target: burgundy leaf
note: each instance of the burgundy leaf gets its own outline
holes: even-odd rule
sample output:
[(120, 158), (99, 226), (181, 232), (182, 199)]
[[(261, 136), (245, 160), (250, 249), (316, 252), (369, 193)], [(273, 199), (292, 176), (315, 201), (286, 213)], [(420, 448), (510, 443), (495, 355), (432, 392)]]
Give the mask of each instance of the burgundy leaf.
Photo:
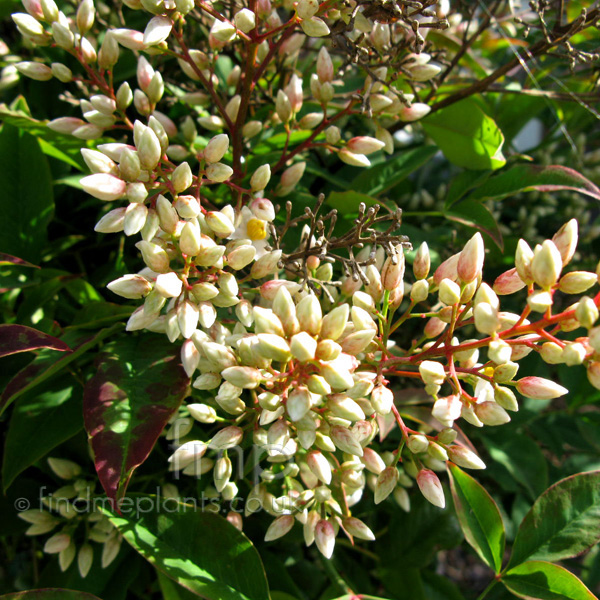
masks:
[(0, 252), (0, 265), (6, 265), (11, 264), (13, 265), (26, 267), (35, 268), (39, 269), (40, 267), (22, 259), (5, 253)]
[(165, 426), (187, 393), (189, 381), (172, 346), (161, 337), (152, 335), (135, 337), (131, 335), (110, 344), (99, 358), (96, 373), (85, 386), (83, 407), (85, 426), (91, 441), (98, 475), (107, 495), (114, 501), (120, 500), (123, 496), (134, 469), (144, 462)]
[(0, 358), (13, 354), (45, 348), (63, 352), (72, 350), (67, 344), (57, 338), (32, 328), (26, 326), (15, 324), (5, 324), (0, 326)]

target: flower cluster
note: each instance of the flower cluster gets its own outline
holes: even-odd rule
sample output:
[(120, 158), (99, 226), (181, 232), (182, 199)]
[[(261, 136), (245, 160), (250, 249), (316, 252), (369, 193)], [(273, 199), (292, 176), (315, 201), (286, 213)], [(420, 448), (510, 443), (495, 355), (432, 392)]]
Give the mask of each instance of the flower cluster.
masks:
[(18, 516), (30, 524), (25, 534), (32, 536), (43, 535), (60, 529), (46, 540), (42, 551), (48, 554), (57, 554), (61, 571), (66, 571), (76, 558), (80, 577), (85, 578), (90, 571), (94, 558), (94, 544), (101, 544), (101, 568), (107, 568), (118, 555), (122, 541), (122, 535), (101, 512), (93, 509), (92, 499), (96, 482), (83, 478), (81, 466), (70, 460), (49, 457), (48, 464), (55, 475), (65, 481), (64, 485), (54, 491), (51, 495), (41, 498), (42, 507), (21, 511)]
[[(60, 117), (47, 125), (55, 131), (90, 142), (81, 152), (92, 174), (80, 180), (85, 191), (104, 202), (125, 202), (102, 215), (95, 231), (142, 236), (136, 244), (146, 267), (109, 283), (109, 290), (128, 299), (143, 300), (130, 317), (126, 329), (160, 332), (181, 346), (181, 361), (194, 387), (183, 424), (176, 420), (167, 434), (178, 446), (170, 459), (171, 469), (196, 477), (212, 473), (212, 493), (230, 501), (247, 481), (232, 449), (252, 445), (265, 466), (247, 495), (246, 515), (262, 508), (274, 517), (265, 539), (281, 538), (299, 521), (306, 541), (331, 557), (338, 532), (369, 541), (374, 533), (350, 511), (370, 486), (377, 504), (392, 495), (404, 510), (411, 508), (407, 489), (414, 483), (429, 502), (443, 508), (446, 499), (437, 473), (450, 461), (465, 468), (484, 469), (484, 463), (453, 426), (460, 418), (477, 427), (504, 424), (518, 407), (516, 392), (528, 398), (553, 399), (568, 391), (550, 380), (529, 376), (516, 379), (520, 359), (535, 350), (549, 364), (585, 365), (592, 384), (600, 388), (600, 328), (595, 326), (600, 298), (586, 296), (557, 313), (557, 293), (582, 294), (598, 282), (598, 274), (577, 271), (561, 274), (574, 255), (578, 236), (574, 220), (533, 250), (521, 240), (513, 268), (500, 276), (492, 287), (483, 282), (484, 244), (480, 233), (432, 272), (426, 243), (411, 256), (413, 276), (407, 276), (405, 246), (398, 239), (377, 237), (378, 220), (368, 247), (363, 237), (337, 238), (347, 255), (332, 263), (322, 219), (313, 214), (302, 235), (303, 252), (287, 251), (281, 239), (298, 220), (289, 216), (283, 225), (270, 198), (292, 196), (306, 171), (302, 155), (312, 149), (356, 167), (369, 167), (372, 153), (393, 151), (396, 141), (390, 130), (418, 120), (431, 110), (419, 93), (443, 71), (432, 52), (424, 52), (424, 29), (448, 27), (446, 2), (321, 3), (314, 0), (233, 2), (226, 16), (205, 0), (125, 0), (127, 8), (149, 17), (143, 32), (112, 21), (106, 31), (96, 23), (93, 0), (83, 0), (71, 15), (61, 12), (53, 0), (23, 0), (26, 12), (12, 15), (19, 30), (32, 45), (55, 45), (69, 54), (79, 73), (64, 64), (22, 60), (14, 66), (20, 73), (41, 81), (55, 77), (79, 91), (82, 117)], [(392, 379), (422, 381), (432, 421), (410, 427)], [(125, 80), (115, 89), (122, 49), (135, 52), (137, 88)], [(68, 530), (51, 537), (50, 551), (61, 552), (63, 566), (72, 561), (76, 551)], [(526, 289), (525, 309), (519, 314), (501, 310), (499, 296), (517, 294)], [(349, 116), (369, 114), (372, 136), (350, 132)], [(55, 517), (30, 513), (39, 534), (56, 526)], [(422, 335), (407, 343), (402, 329), (425, 320)], [(564, 342), (558, 335), (584, 327), (587, 336)], [(348, 90), (344, 78), (348, 69), (358, 76), (359, 88)], [(91, 552), (85, 549), (79, 570), (88, 572)], [(223, 69), (231, 54), (240, 63)], [(272, 143), (276, 156), (263, 150)], [(399, 436), (386, 437), (397, 426)], [(230, 519), (241, 528), (241, 516)]]

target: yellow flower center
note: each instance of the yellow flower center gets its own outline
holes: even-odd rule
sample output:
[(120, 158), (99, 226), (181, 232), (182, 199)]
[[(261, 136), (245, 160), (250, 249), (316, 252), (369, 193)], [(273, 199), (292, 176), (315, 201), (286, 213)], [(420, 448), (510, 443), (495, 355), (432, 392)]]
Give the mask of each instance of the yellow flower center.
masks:
[(247, 233), (249, 238), (253, 241), (261, 240), (266, 238), (267, 234), (266, 227), (266, 222), (257, 218), (253, 218), (248, 221), (247, 226)]

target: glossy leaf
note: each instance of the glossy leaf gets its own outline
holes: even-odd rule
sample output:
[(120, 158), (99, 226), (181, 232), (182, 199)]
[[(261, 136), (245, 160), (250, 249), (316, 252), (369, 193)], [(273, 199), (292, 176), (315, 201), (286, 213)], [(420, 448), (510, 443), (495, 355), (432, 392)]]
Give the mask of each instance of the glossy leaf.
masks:
[(11, 416), (5, 443), (2, 467), (2, 478), (5, 491), (21, 472), (42, 458), (55, 447), (73, 436), (83, 428), (81, 409), (82, 396), (81, 389), (71, 376), (60, 378), (49, 383), (45, 389), (33, 391), (25, 396), (16, 406)]
[(377, 196), (391, 189), (429, 160), (437, 151), (436, 146), (428, 145), (409, 150), (403, 150), (385, 161), (363, 170), (352, 181), (350, 188), (359, 192), (372, 196)]
[(525, 164), (519, 164), (490, 178), (469, 196), (469, 200), (483, 201), (492, 199), (500, 200), (524, 191), (533, 191), (550, 192), (564, 190), (575, 191), (594, 198), (600, 201), (600, 189), (588, 179), (573, 169), (557, 165), (542, 166)]
[(22, 259), (5, 253), (0, 252), (0, 265), (4, 266), (5, 265), (12, 265), (39, 269), (40, 267)]
[(85, 427), (89, 435), (99, 478), (108, 496), (114, 500), (123, 497), (126, 487), (134, 469), (144, 462), (166, 424), (184, 398), (188, 388), (188, 379), (180, 363), (177, 350), (162, 337), (153, 335), (139, 336), (128, 335), (108, 345), (98, 359), (96, 374), (85, 385), (83, 406)]
[(492, 118), (485, 114), (478, 102), (473, 99), (468, 98), (432, 114), (425, 118), (422, 122), (423, 128), (433, 139), (450, 162), (462, 167), (475, 170), (494, 169), (501, 168), (507, 162), (502, 153), (504, 137)]
[(343, 191), (345, 192), (334, 191), (329, 194), (327, 198), (327, 204), (338, 211), (340, 214), (347, 215), (351, 215), (356, 214), (360, 203), (364, 203), (368, 207), (377, 204), (377, 200), (369, 195), (353, 191)]
[(73, 340), (77, 340), (77, 343), (71, 342), (69, 337), (63, 336), (73, 347), (73, 351), (57, 359), (53, 353), (43, 350), (38, 357), (14, 376), (4, 389), (0, 401), (0, 415), (13, 402), (24, 393), (32, 389), (52, 376), (58, 373), (72, 362), (91, 349), (104, 339), (123, 327), (119, 324), (112, 327), (104, 329), (94, 334), (89, 334), (85, 336), (73, 335)]
[(508, 590), (517, 596), (529, 600), (597, 600), (596, 596), (573, 574), (564, 568), (544, 561), (529, 561), (512, 569), (502, 576), (502, 581)]
[(492, 240), (496, 243), (501, 250), (503, 249), (503, 238), (499, 228), (498, 224), (489, 209), (481, 203), (473, 201), (467, 199), (454, 205), (444, 213), (447, 219), (475, 228), (490, 236)]
[(600, 540), (600, 470), (575, 475), (562, 480), (552, 486), (539, 497), (525, 517), (517, 533), (509, 566), (517, 565), (528, 559), (556, 561), (581, 554)]
[[(257, 551), (246, 537), (222, 517), (187, 504), (178, 503), (170, 498), (167, 503), (159, 497), (135, 495), (126, 497), (121, 504), (122, 516), (104, 506), (103, 510), (131, 546), (158, 569), (182, 586), (208, 600), (268, 600), (270, 596), (264, 569)], [(134, 507), (151, 506), (151, 510), (139, 511)]]
[(0, 327), (0, 358), (13, 354), (41, 349), (43, 348), (63, 352), (72, 350), (66, 343), (53, 336), (47, 334), (30, 327), (16, 324), (2, 324)]
[(499, 510), (494, 501), (488, 493), (476, 480), (452, 463), (448, 462), (453, 501), (464, 534), (467, 541), (475, 550), (484, 562), (498, 574), (501, 570), (505, 544), (505, 530)]
[[(52, 178), (48, 162), (35, 138), (6, 123), (0, 133), (0, 179), (2, 183), (0, 234), (2, 251), (35, 263), (39, 261), (46, 239), (46, 228), (53, 215), (54, 209)], [(32, 165), (35, 165), (35, 176), (32, 176)]]
[(0, 596), (0, 600), (100, 600), (98, 597), (92, 594), (80, 591), (61, 589), (38, 589), (12, 593)]

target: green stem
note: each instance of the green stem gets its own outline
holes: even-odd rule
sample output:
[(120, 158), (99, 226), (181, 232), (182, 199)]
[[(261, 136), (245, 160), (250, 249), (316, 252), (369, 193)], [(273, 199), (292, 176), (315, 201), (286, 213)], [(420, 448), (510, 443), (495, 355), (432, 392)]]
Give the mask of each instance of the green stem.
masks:
[(484, 590), (481, 595), (476, 599), (478, 600), (482, 600), (486, 597), (493, 587), (497, 584), (499, 580), (495, 579), (490, 582), (490, 583)]
[(319, 554), (320, 559), (323, 566), (331, 582), (338, 586), (340, 590), (343, 594), (348, 594), (352, 596), (356, 595), (355, 593), (345, 580), (342, 577), (338, 572), (334, 566), (332, 561)]

